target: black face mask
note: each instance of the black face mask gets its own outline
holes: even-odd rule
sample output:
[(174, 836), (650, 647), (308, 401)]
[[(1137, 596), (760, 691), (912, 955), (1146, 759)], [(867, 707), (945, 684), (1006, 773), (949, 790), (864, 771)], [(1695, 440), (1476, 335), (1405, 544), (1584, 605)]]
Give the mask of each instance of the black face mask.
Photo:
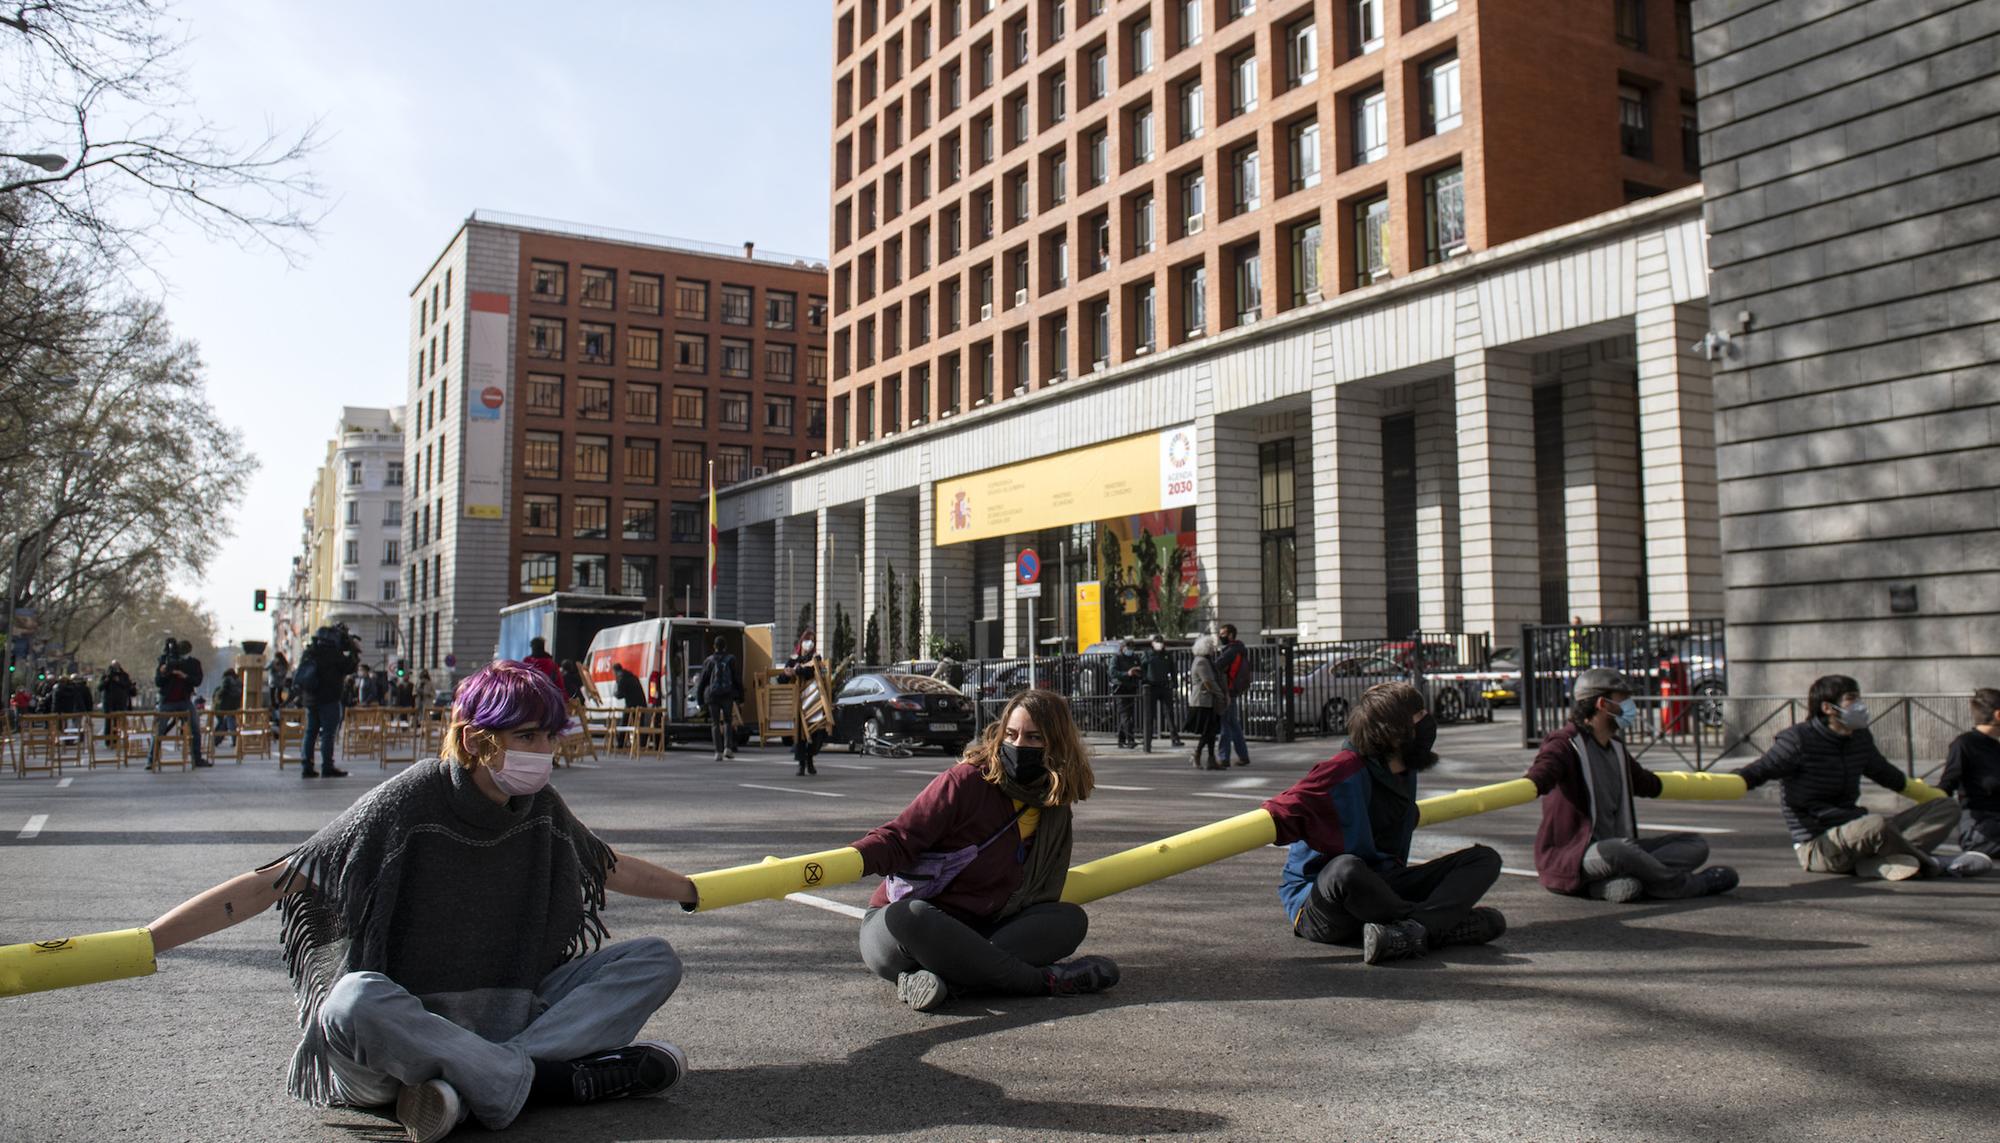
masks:
[(1439, 726), (1428, 712), (1414, 725), (1412, 738), (1403, 753), (1404, 764), (1407, 769), (1417, 772), (1428, 770), (1438, 762), (1439, 758), (1434, 749)]
[(1000, 753), (1004, 771), (1011, 780), (1022, 786), (1033, 786), (1038, 784), (1049, 774), (1044, 761), (1044, 749), (1039, 747), (1024, 747), (1011, 743), (1003, 742), (1000, 746)]

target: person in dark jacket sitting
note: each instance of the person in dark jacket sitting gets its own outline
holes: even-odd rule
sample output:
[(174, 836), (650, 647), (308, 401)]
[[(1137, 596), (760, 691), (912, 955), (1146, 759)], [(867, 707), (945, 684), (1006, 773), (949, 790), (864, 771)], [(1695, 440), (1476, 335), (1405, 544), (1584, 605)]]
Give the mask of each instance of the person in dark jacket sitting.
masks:
[(1659, 777), (1634, 761), (1618, 733), (1638, 725), (1634, 683), (1615, 670), (1599, 668), (1585, 671), (1576, 680), (1571, 721), (1545, 738), (1527, 774), (1541, 796), (1542, 816), (1534, 850), (1538, 878), (1549, 891), (1625, 903), (1647, 897), (1677, 899), (1726, 892), (1738, 883), (1737, 873), (1725, 866), (1702, 869), (1710, 850), (1704, 838), (1688, 831), (1640, 838), (1633, 796), (1658, 797), (1663, 788)]
[(1419, 690), (1406, 682), (1373, 685), (1357, 700), (1349, 717), (1350, 743), (1287, 790), (1262, 804), (1276, 824), (1276, 843), (1291, 845), (1278, 894), (1296, 936), (1322, 943), (1362, 947), (1365, 964), (1420, 956), (1440, 946), (1489, 943), (1505, 932), (1505, 918), (1498, 909), (1476, 905), (1501, 875), (1501, 858), (1494, 849), (1479, 844), (1413, 866), (1408, 863), (1411, 841), (1419, 820), (1417, 774), (1435, 764), (1436, 725)]
[(868, 875), (915, 874), (922, 856), (974, 849), (969, 861), (940, 888), (917, 879), (886, 880), (875, 890), (859, 934), (862, 959), (881, 978), (897, 982), (898, 999), (917, 1011), (936, 1011), (955, 994), (1070, 995), (1100, 991), (1118, 983), (1119, 967), (1107, 957), (1089, 956), (1063, 962), (1083, 941), (1089, 923), (1082, 907), (1061, 900), (1072, 851), (1072, 806), (1090, 796), (1094, 783), (1089, 757), (1065, 699), (1049, 690), (1030, 689), (1012, 697), (978, 743), (930, 783), (900, 815), (853, 843)]
[(1959, 839), (1964, 852), (1947, 867), (1956, 873), (1985, 872), (2000, 855), (2000, 689), (1982, 687), (1973, 694), (1970, 705), (1974, 728), (1951, 742), (1939, 788), (1959, 799), (1963, 811)]
[(1949, 835), (1958, 822), (1958, 806), (1948, 798), (1936, 798), (1891, 816), (1867, 812), (1858, 805), (1860, 778), (1864, 775), (1889, 790), (1903, 792), (1909, 779), (1880, 753), (1868, 730), (1868, 712), (1855, 679), (1832, 674), (1815, 680), (1807, 695), (1808, 718), (1779, 732), (1769, 750), (1754, 762), (1736, 771), (1752, 789), (1774, 779), (1781, 782), (1781, 808), (1801, 866), (1808, 871), (1847, 874), (1896, 881), (1937, 874), (1944, 869), (1929, 851)]

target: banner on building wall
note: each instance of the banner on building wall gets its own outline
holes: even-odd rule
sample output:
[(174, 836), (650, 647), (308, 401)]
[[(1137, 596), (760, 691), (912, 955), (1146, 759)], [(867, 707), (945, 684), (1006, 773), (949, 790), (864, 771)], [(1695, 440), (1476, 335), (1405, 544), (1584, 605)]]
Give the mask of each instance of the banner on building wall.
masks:
[(510, 303), (507, 294), (472, 292), (469, 296), (470, 317), (465, 346), (464, 438), (462, 446), (462, 498), (464, 516), (472, 519), (501, 520), (504, 515), (507, 406), (510, 396), (507, 335)]
[(934, 544), (941, 546), (1195, 505), (1198, 495), (1193, 426), (1186, 425), (1079, 449), (936, 484)]
[(1077, 647), (1078, 653), (1082, 653), (1102, 639), (1101, 586), (1099, 582), (1092, 581), (1075, 584), (1075, 612)]

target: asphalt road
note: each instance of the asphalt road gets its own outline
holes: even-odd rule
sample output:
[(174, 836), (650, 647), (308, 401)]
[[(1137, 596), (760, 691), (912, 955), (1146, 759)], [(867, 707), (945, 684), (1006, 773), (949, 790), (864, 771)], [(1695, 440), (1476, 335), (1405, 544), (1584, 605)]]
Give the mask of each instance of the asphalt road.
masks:
[[(1498, 944), (1370, 969), (1354, 953), (1292, 938), (1274, 899), (1280, 852), (1251, 853), (1095, 904), (1086, 949), (1119, 959), (1124, 983), (1097, 998), (966, 1001), (937, 1016), (910, 1012), (857, 959), (853, 917), (805, 902), (765, 902), (688, 917), (672, 905), (617, 898), (605, 914), (615, 936), (667, 936), (689, 966), (684, 985), (646, 1028), (687, 1048), (696, 1069), (667, 1099), (525, 1114), (506, 1137), (573, 1141), (726, 1139), (1797, 1140), (1989, 1138), (2000, 1101), (1999, 880), (1889, 885), (1805, 874), (1796, 867), (1774, 805), (1762, 796), (1742, 803), (1643, 803), (1646, 826), (1699, 826), (1745, 881), (1729, 898), (1618, 907), (1549, 895), (1528, 876), (1506, 875), (1490, 897), (1512, 924)], [(392, 1123), (366, 1112), (306, 1109), (282, 1094), (296, 1020), (270, 914), (163, 957), (157, 976), (0, 1001), (0, 1140), (361, 1140), (400, 1138)], [(68, 780), (0, 778), (0, 943), (141, 925), (183, 897), (286, 851), (386, 773), (367, 762), (342, 782), (311, 782), (257, 761), (191, 773), (100, 770)], [(897, 811), (945, 761), (823, 755), (818, 779), (799, 779), (776, 747), (718, 765), (696, 750), (559, 772), (557, 784), (581, 818), (620, 849), (690, 872), (845, 844)], [(1079, 861), (1244, 811), (1309, 768), (1324, 745), (1259, 746), (1251, 768), (1197, 773), (1180, 758), (1102, 751), (1099, 792), (1078, 815)], [(1528, 760), (1506, 725), (1445, 730), (1429, 793), (1518, 775)], [(1525, 806), (1420, 832), (1419, 856), (1478, 840), (1498, 847), (1510, 870), (1530, 870), (1535, 810)], [(825, 890), (835, 905), (860, 906), (872, 885)]]

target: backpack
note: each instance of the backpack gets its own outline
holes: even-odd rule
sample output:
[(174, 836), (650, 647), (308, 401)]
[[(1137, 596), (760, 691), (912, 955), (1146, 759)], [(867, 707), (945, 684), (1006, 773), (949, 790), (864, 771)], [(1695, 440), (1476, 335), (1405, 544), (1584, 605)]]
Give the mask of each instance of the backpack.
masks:
[(304, 698), (309, 702), (316, 702), (319, 683), (319, 666), (316, 655), (307, 654), (291, 677), (291, 686), (293, 693)]
[(1255, 670), (1246, 649), (1238, 651), (1229, 664), (1225, 684), (1228, 693), (1235, 695), (1247, 692), (1254, 680)]

